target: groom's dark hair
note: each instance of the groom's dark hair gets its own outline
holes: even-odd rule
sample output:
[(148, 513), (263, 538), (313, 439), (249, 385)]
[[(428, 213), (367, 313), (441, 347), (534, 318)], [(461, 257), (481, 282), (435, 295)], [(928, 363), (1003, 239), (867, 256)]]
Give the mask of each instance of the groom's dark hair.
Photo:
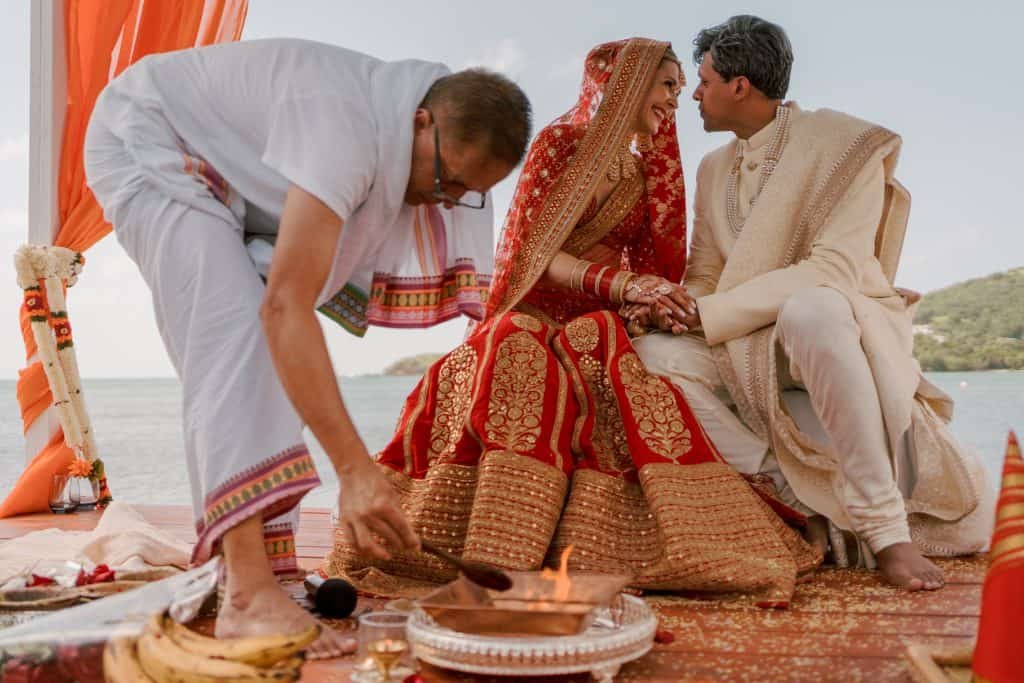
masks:
[(474, 68), (444, 76), (432, 84), (420, 106), (429, 109), (444, 109), (445, 124), (462, 143), (485, 143), (491, 155), (513, 165), (518, 165), (525, 155), (531, 134), (532, 110), (529, 100), (521, 88), (505, 76), (484, 69)]
[(695, 39), (693, 56), (696, 63), (700, 64), (705, 54), (711, 52), (714, 70), (727, 81), (738, 76), (745, 76), (752, 85), (771, 99), (783, 99), (788, 90), (793, 59), (792, 46), (785, 32), (780, 26), (752, 15), (737, 15), (718, 25), (702, 30)]

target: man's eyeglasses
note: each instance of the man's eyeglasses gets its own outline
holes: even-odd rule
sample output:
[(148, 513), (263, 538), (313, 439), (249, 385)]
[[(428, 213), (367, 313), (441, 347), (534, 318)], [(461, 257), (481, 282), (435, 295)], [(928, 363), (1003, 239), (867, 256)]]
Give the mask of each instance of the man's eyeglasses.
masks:
[(453, 197), (443, 191), (442, 186), (440, 149), (439, 142), (439, 128), (435, 119), (434, 134), (435, 150), (434, 165), (435, 169), (434, 190), (431, 194), (432, 198), (449, 205), (461, 206), (474, 209), (485, 209), (486, 195), (482, 192), (466, 191), (461, 199)]

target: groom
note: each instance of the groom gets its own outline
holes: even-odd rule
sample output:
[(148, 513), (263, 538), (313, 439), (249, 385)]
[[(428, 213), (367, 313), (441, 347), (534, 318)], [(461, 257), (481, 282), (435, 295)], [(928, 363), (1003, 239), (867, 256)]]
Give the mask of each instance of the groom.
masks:
[(636, 348), (650, 371), (670, 377), (684, 392), (696, 414), (725, 458), (743, 473), (772, 475), (785, 500), (811, 515), (812, 537), (825, 551), (830, 540), (837, 563), (877, 564), (888, 583), (913, 591), (939, 589), (944, 583), (942, 572), (924, 556), (972, 553), (984, 545), (991, 517), (991, 499), (979, 467), (944, 429), (952, 413), (952, 400), (925, 379), (912, 355), (912, 309), (892, 282), (910, 200), (894, 177), (901, 137), (883, 128), (832, 110), (803, 111), (794, 103), (784, 103), (794, 54), (783, 28), (753, 16), (737, 16), (700, 32), (694, 42), (699, 81), (693, 95), (707, 131), (731, 131), (736, 137), (704, 158), (698, 170), (693, 235), (684, 285), (697, 304), (693, 314), (656, 306), (652, 322), (676, 335), (654, 334), (637, 339)]

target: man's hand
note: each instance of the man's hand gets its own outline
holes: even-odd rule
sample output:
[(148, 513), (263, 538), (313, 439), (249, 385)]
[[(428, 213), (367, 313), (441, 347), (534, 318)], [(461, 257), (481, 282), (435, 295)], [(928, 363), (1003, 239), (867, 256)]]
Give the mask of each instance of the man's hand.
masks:
[[(390, 559), (390, 551), (418, 552), (420, 548), (419, 538), (413, 529), (400, 505), (398, 497), (391, 485), (365, 452), (362, 464), (355, 464), (339, 474), (340, 487), (339, 496), (339, 525), (346, 529), (355, 548), (360, 554), (383, 560)], [(384, 539), (387, 549), (374, 538), (374, 534)]]
[(388, 552), (371, 534), (376, 533), (394, 550), (413, 550), (418, 548), (418, 540), (399, 505), (397, 496), (369, 456), (345, 408), (315, 309), (316, 300), (329, 275), (337, 242), (344, 222), (321, 200), (297, 186), (292, 186), (287, 195), (261, 312), (271, 356), (285, 390), (301, 419), (312, 431), (334, 466), (340, 480), (339, 513), (360, 552), (381, 559), (388, 558)]
[(661, 329), (679, 335), (684, 333), (693, 328), (697, 313), (696, 302), (681, 285), (670, 285), (670, 291), (659, 296), (657, 302), (652, 305), (652, 316), (656, 325)]
[(627, 333), (631, 336), (639, 336), (644, 334), (649, 330), (651, 325), (650, 306), (646, 304), (630, 303), (625, 303), (620, 308), (618, 314), (625, 321)]
[(676, 336), (684, 334), (690, 329), (685, 323), (680, 321), (669, 307), (659, 301), (651, 305), (651, 318), (653, 323), (659, 330), (671, 333)]

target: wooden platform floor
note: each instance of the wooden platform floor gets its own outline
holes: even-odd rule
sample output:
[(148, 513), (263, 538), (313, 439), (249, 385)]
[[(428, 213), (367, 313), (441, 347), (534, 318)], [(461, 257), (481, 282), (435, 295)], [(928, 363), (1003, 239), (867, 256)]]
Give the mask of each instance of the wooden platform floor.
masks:
[[(910, 594), (885, 587), (873, 572), (847, 570), (822, 570), (800, 586), (794, 603), (788, 610), (768, 611), (759, 609), (738, 598), (690, 599), (672, 596), (649, 596), (648, 601), (661, 617), (661, 627), (674, 633), (674, 643), (658, 645), (645, 657), (624, 667), (617, 680), (639, 683), (681, 681), (855, 682), (910, 681), (903, 652), (908, 644), (925, 644), (953, 648), (970, 644), (977, 630), (985, 560), (979, 557), (940, 561), (949, 584), (939, 592)], [(331, 546), (331, 524), (327, 509), (304, 510), (297, 542), (300, 565), (312, 570)], [(88, 530), (96, 524), (99, 513), (82, 513), (68, 516), (36, 515), (0, 520), (0, 541), (49, 527)], [(149, 521), (184, 540), (194, 540), (189, 511), (184, 507), (140, 506), (140, 510)], [(309, 662), (304, 669), (303, 681), (348, 682), (351, 658), (327, 662)], [(466, 681), (503, 680), (430, 670), (421, 673), (424, 681)], [(563, 677), (546, 680), (585, 681), (587, 677)], [(353, 628), (347, 621), (336, 624), (341, 629)]]

